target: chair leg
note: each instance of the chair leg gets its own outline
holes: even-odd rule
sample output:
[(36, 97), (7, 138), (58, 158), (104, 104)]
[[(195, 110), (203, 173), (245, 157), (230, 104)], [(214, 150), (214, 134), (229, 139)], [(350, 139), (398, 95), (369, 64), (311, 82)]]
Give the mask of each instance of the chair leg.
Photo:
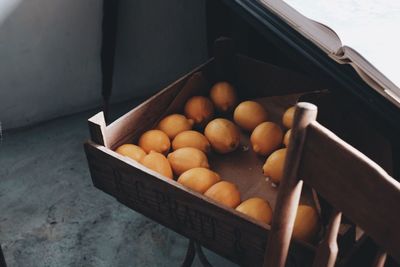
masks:
[(0, 267), (6, 267), (6, 264), (5, 259), (1, 248), (1, 244), (0, 247)]
[(212, 266), (209, 262), (204, 254), (200, 245), (196, 242), (195, 241), (195, 246), (196, 252), (198, 256), (200, 261), (204, 267), (212, 267)]
[(190, 267), (192, 265), (195, 255), (196, 251), (195, 250), (194, 241), (191, 239), (189, 242), (185, 258), (181, 266), (184, 267)]
[(203, 267), (212, 267), (212, 266), (207, 259), (203, 252), (201, 247), (198, 243), (191, 239), (190, 238), (189, 242), (185, 258), (181, 266), (184, 267), (188, 267), (192, 266), (194, 259), (195, 256), (197, 252), (197, 254), (201, 263)]

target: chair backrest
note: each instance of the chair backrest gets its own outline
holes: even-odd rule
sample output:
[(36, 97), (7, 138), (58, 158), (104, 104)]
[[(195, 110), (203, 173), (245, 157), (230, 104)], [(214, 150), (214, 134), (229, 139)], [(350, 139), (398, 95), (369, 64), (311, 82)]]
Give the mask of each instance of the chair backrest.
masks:
[[(382, 168), (360, 152), (342, 140), (316, 121), (317, 107), (308, 103), (298, 103), (296, 109), (290, 143), (287, 154), (282, 181), (281, 181), (265, 257), (265, 266), (276, 267), (285, 266), (295, 218), (302, 188), (303, 182), (310, 186), (334, 208), (324, 239), (319, 245), (314, 261), (314, 266), (334, 266), (338, 250), (336, 241), (342, 213), (354, 223), (361, 227), (382, 249), (390, 254), (396, 261), (400, 262), (400, 213), (396, 208), (400, 202), (400, 183), (385, 172)], [(380, 253), (374, 266), (383, 266), (386, 258), (386, 253)]]

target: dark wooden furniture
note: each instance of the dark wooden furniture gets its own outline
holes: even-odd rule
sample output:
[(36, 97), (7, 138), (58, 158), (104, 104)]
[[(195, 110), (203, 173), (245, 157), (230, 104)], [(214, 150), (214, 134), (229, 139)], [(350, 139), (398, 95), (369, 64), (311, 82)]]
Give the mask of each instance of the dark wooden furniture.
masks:
[(103, 100), (103, 109), (105, 116), (107, 123), (109, 119), (109, 105), (110, 99), (112, 92), (113, 81), (114, 65), (114, 61), (117, 35), (118, 23), (118, 16), (119, 0), (103, 0), (103, 8), (102, 31), (101, 54), (101, 61), (102, 83), (101, 92)]
[[(313, 169), (308, 165), (303, 165), (303, 157), (309, 156), (314, 160), (307, 152), (319, 153), (318, 146), (332, 145), (323, 151), (338, 149), (342, 154), (336, 157), (351, 157), (356, 150), (348, 145), (316, 122), (316, 107), (308, 103), (298, 111), (293, 144), (290, 148), (286, 169), (286, 176), (293, 179), (287, 179), (279, 186), (281, 192), (277, 200), (277, 190), (271, 188), (262, 176), (238, 168), (238, 160), (249, 159), (250, 169), (259, 170), (257, 160), (247, 156), (242, 157), (235, 153), (224, 162), (214, 157), (213, 162), (216, 171), (222, 171), (226, 179), (238, 184), (244, 199), (260, 194), (270, 201), (274, 209), (274, 232), (269, 225), (260, 223), (231, 209), (227, 208), (152, 171), (116, 153), (112, 150), (124, 143), (137, 141), (138, 137), (145, 131), (152, 128), (166, 114), (181, 112), (185, 101), (193, 95), (206, 95), (211, 85), (217, 81), (228, 80), (237, 87), (239, 96), (243, 99), (262, 98), (266, 106), (271, 112), (271, 119), (279, 123), (284, 110), (295, 103), (299, 97), (307, 99), (308, 92), (319, 95), (325, 95), (320, 90), (326, 88), (324, 84), (294, 72), (235, 53), (231, 40), (221, 37), (214, 46), (214, 57), (109, 125), (106, 125), (102, 111), (88, 120), (92, 139), (84, 145), (94, 185), (98, 188), (115, 197), (118, 201), (190, 239), (185, 265), (189, 266), (196, 252), (201, 256), (200, 244), (243, 266), (259, 266), (265, 264), (272, 266), (282, 266), (286, 260), (291, 237), (291, 229), (295, 213), (300, 196), (303, 181), (295, 179), (300, 172), (304, 171), (306, 182), (313, 186), (319, 179), (309, 174)], [(347, 216), (347, 210), (340, 206), (330, 216), (331, 223), (327, 226), (327, 236), (320, 246), (296, 240), (292, 241), (290, 247), (290, 260), (310, 267), (316, 251), (318, 251), (316, 260), (332, 264), (336, 256), (336, 238), (343, 210)], [(341, 174), (333, 163), (318, 154), (316, 170), (330, 173), (326, 177)], [(386, 156), (391, 163), (390, 147), (385, 146), (377, 154), (374, 148), (371, 155)], [(322, 188), (315, 187), (321, 196), (335, 207), (336, 203), (326, 196)], [(362, 177), (351, 178), (346, 174), (343, 179), (354, 179), (350, 185), (356, 190), (354, 182), (363, 183)], [(369, 120), (358, 116), (359, 125), (363, 125), (368, 130)], [(368, 232), (370, 229), (358, 221), (364, 218), (349, 218)], [(321, 103), (323, 108), (335, 115), (335, 107)], [(224, 165), (236, 167), (234, 176), (231, 172), (225, 172)], [(354, 243), (340, 241), (342, 247), (355, 247)], [(310, 137), (304, 134), (311, 134), (314, 128), (323, 134)], [(352, 240), (352, 235), (349, 230), (341, 240)], [(357, 132), (357, 129), (350, 127), (345, 132)], [(373, 162), (363, 155), (362, 160)], [(268, 238), (270, 246), (265, 254)], [(349, 160), (346, 167), (353, 166)], [(352, 120), (345, 122), (351, 126)], [(383, 256), (376, 260), (382, 262)], [(337, 126), (340, 131), (340, 120)], [(385, 244), (380, 244), (386, 249)]]
[(307, 103), (299, 103), (296, 110), (290, 143), (285, 164), (284, 175), (279, 191), (265, 258), (265, 266), (281, 267), (285, 265), (300, 195), (304, 182), (316, 190), (321, 197), (331, 204), (333, 208), (326, 234), (323, 240), (318, 246), (313, 266), (334, 266), (338, 252), (337, 239), (338, 231), (343, 213), (346, 217), (359, 226), (381, 247), (373, 266), (384, 266), (387, 251), (396, 260), (400, 263), (400, 232), (397, 228), (400, 224), (400, 215), (397, 206), (400, 201), (400, 184), (378, 165), (353, 147), (346, 143), (316, 121), (317, 106)]
[[(237, 85), (239, 95), (242, 99), (259, 98), (269, 109), (273, 120), (279, 123), (284, 110), (295, 103), (302, 92), (319, 90), (321, 85), (297, 73), (240, 55), (227, 55), (221, 52), (221, 57), (210, 60), (107, 126), (102, 112), (89, 119), (91, 138), (85, 145), (85, 149), (93, 182), (96, 187), (115, 197), (118, 201), (209, 249), (241, 265), (248, 266), (258, 266), (262, 265), (269, 229), (269, 225), (258, 222), (234, 210), (217, 203), (208, 198), (154, 172), (135, 162), (116, 153), (112, 150), (124, 143), (137, 141), (138, 137), (145, 131), (152, 128), (165, 114), (180, 112), (188, 98), (194, 95), (207, 94), (211, 84), (225, 77)], [(213, 168), (227, 180), (237, 184), (244, 200), (253, 196), (260, 194), (274, 206), (277, 190), (260, 173), (265, 159), (261, 159), (251, 153), (241, 154), (246, 152), (239, 150), (222, 158), (215, 155), (212, 160)], [(302, 258), (294, 261), (305, 261), (311, 258), (316, 247), (312, 244), (296, 240), (293, 246), (294, 254)], [(227, 51), (228, 44), (223, 40), (215, 49)], [(189, 248), (188, 253), (190, 258), (193, 250)], [(226, 70), (233, 71), (232, 77)], [(228, 68), (227, 61), (232, 63)]]

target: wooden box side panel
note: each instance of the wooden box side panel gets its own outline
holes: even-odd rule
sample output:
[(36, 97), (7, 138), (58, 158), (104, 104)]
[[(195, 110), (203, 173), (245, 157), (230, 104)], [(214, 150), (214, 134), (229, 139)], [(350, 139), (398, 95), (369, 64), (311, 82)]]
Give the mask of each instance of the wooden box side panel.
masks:
[[(214, 72), (216, 67), (214, 59), (211, 59), (150, 98), (106, 127), (104, 122), (103, 114), (99, 113), (90, 120), (89, 126), (96, 143), (103, 144), (107, 147), (113, 149), (124, 143), (130, 143), (137, 139), (144, 131), (153, 127), (161, 117), (174, 112), (182, 112), (183, 106), (187, 99), (194, 95), (208, 95), (208, 91), (211, 87), (213, 82), (216, 82)], [(303, 92), (317, 91), (323, 89), (322, 85), (300, 74), (240, 55), (236, 55), (234, 60), (236, 76), (234, 82), (239, 94), (243, 99), (264, 97), (298, 93)], [(98, 142), (103, 138), (104, 142)]]
[[(207, 72), (207, 69), (212, 68), (213, 63), (213, 59), (211, 59), (190, 72), (147, 100), (106, 127), (105, 131), (108, 147), (113, 149), (124, 143), (131, 143), (141, 135), (145, 131), (153, 127), (166, 112), (171, 113), (172, 111), (176, 112), (177, 103), (182, 97), (182, 92), (195, 91), (200, 87), (209, 86), (202, 83), (203, 80), (201, 76), (198, 80), (195, 74), (202, 71)], [(192, 78), (194, 75), (195, 79)]]
[(316, 122), (309, 124), (298, 175), (308, 184), (314, 188), (325, 199), (338, 210), (343, 212), (348, 218), (359, 226), (380, 245), (398, 260), (400, 260), (400, 232), (397, 228), (400, 224), (400, 214), (397, 209), (400, 202), (400, 183), (387, 174), (381, 167), (360, 152), (343, 141), (334, 134)]
[[(198, 241), (207, 248), (243, 266), (261, 266), (267, 241), (268, 226), (256, 222), (233, 210), (221, 206), (207, 199), (202, 195), (187, 189), (172, 180), (166, 179), (157, 174), (137, 168), (125, 160), (121, 160), (106, 152), (102, 148), (91, 143), (86, 143), (85, 148), (93, 181), (96, 187), (116, 197), (118, 201), (180, 234)], [(305, 245), (300, 246), (296, 243), (293, 249), (310, 258), (313, 249)]]

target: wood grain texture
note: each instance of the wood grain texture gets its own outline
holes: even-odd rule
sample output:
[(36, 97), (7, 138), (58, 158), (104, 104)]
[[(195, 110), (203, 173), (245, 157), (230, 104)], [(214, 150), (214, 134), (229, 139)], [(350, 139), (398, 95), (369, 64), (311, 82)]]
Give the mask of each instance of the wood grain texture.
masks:
[[(270, 237), (273, 257), (266, 256), (265, 250), (270, 227), (233, 210), (225, 207), (162, 176), (131, 160), (121, 156), (111, 150), (124, 143), (134, 142), (145, 131), (151, 128), (165, 115), (181, 111), (186, 100), (193, 95), (207, 95), (209, 87), (218, 79), (235, 76), (232, 81), (243, 99), (257, 97), (259, 102), (263, 104), (271, 115), (271, 120), (280, 120), (281, 113), (289, 106), (294, 104), (300, 95), (286, 95), (296, 93), (324, 89), (321, 85), (296, 73), (240, 55), (233, 56), (230, 52), (226, 56), (232, 65), (229, 72), (223, 71), (216, 75), (217, 69), (226, 64), (215, 64), (215, 60), (211, 60), (197, 68), (106, 127), (103, 116), (99, 113), (90, 120), (91, 133), (92, 139), (96, 144), (89, 142), (85, 146), (93, 183), (98, 188), (116, 197), (118, 201), (131, 208), (187, 237), (197, 241), (201, 244), (219, 254), (243, 266), (261, 266), (268, 259), (272, 260), (269, 266), (283, 266), (287, 253), (292, 259), (295, 254), (310, 260), (315, 248), (303, 242), (296, 240), (290, 244), (291, 233), (303, 182), (298, 180), (297, 171), (302, 144), (307, 124), (315, 120), (316, 108), (307, 104), (301, 104), (295, 122), (297, 133), (292, 135), (294, 144), (289, 147), (289, 154), (285, 169), (285, 177), (280, 187), (283, 191), (279, 205), (274, 205), (274, 210), (280, 209), (274, 216), (277, 231)], [(243, 197), (261, 196), (274, 204), (276, 197), (276, 188), (270, 188), (268, 183), (258, 170), (264, 159), (243, 156), (244, 150), (226, 155), (224, 162), (211, 155), (212, 168), (222, 172), (224, 179), (237, 183)], [(251, 164), (242, 170), (239, 161)], [(225, 56), (222, 52), (217, 59), (223, 61)], [(249, 144), (242, 141), (243, 148)], [(279, 248), (280, 252), (274, 255)]]
[[(195, 94), (206, 94), (208, 81), (207, 74), (207, 69), (212, 67), (212, 61), (201, 70), (194, 73), (178, 86), (183, 86), (175, 93), (166, 92), (156, 96), (143, 104), (147, 108), (143, 110), (138, 107), (113, 123), (120, 125), (114, 129), (123, 129), (123, 132), (110, 132), (111, 125), (105, 129), (109, 144), (105, 147), (98, 147), (99, 150), (119, 160), (127, 161), (123, 157), (110, 150), (125, 141), (132, 142), (144, 131), (152, 127), (163, 116), (172, 112), (179, 112), (188, 98)], [(133, 186), (121, 179), (119, 174), (122, 168), (116, 167), (111, 172), (109, 166), (111, 160), (98, 151), (90, 154), (91, 149), (86, 145), (87, 156), (91, 172), (93, 183), (96, 187), (114, 196), (122, 203), (133, 209), (182, 234), (199, 241), (204, 245), (207, 241), (203, 241), (202, 225), (196, 229), (197, 234), (183, 232), (164, 222), (165, 220), (170, 221), (167, 214), (149, 214), (148, 208), (133, 202), (131, 197), (125, 197), (144, 190), (141, 186), (142, 181), (152, 180), (147, 177), (160, 175), (138, 164), (133, 164), (134, 171), (126, 171), (135, 177), (137, 183)], [(227, 180), (236, 183), (244, 199), (256, 196), (265, 198), (274, 206), (277, 188), (272, 187), (271, 182), (266, 180), (260, 171), (264, 160), (254, 155), (249, 156), (250, 151), (240, 149), (223, 157), (210, 154), (213, 169), (217, 171)], [(242, 265), (252, 266), (257, 261), (260, 266), (262, 263), (269, 226), (257, 222), (239, 212), (240, 219), (264, 227), (264, 233), (248, 234), (242, 230), (236, 230), (238, 224), (231, 217), (237, 217), (238, 213), (233, 211), (226, 223), (235, 229), (230, 232), (220, 232), (229, 239), (225, 242), (219, 242), (220, 247), (214, 248), (214, 244), (207, 247), (221, 255), (225, 256)], [(300, 94), (263, 98), (257, 100), (267, 108), (273, 120), (280, 124), (281, 114), (285, 109), (295, 104)], [(312, 261), (311, 253), (315, 248), (299, 240), (291, 249), (297, 255), (303, 255), (301, 260)], [(250, 256), (232, 250), (232, 245), (228, 246), (224, 244), (237, 243), (235, 239), (240, 239), (239, 246), (254, 251), (254, 255), (247, 252)], [(138, 193), (144, 199), (150, 203), (156, 203), (162, 196), (149, 196)], [(243, 134), (240, 145), (249, 147), (249, 137)], [(192, 201), (184, 200), (185, 207), (192, 211)], [(169, 198), (174, 198), (183, 187), (179, 187)], [(124, 127), (133, 131), (124, 136), (126, 132)], [(154, 122), (150, 123), (148, 117), (152, 116)], [(208, 216), (208, 211), (204, 210), (204, 216)], [(212, 204), (224, 209), (216, 203)], [(147, 172), (144, 176), (143, 167)], [(173, 86), (168, 90), (175, 90)], [(156, 189), (159, 185), (153, 185)], [(119, 134), (123, 138), (118, 138)]]
[(333, 210), (328, 228), (324, 239), (319, 245), (317, 249), (316, 254), (313, 265), (313, 267), (334, 267), (338, 253), (338, 249), (337, 238), (340, 225), (341, 221), (341, 212), (337, 211), (338, 210)]
[[(262, 265), (264, 253), (268, 236), (269, 226), (258, 222), (234, 210), (221, 205), (206, 197), (181, 185), (173, 180), (168, 179), (143, 166), (104, 147), (89, 142), (84, 145), (89, 162), (89, 166), (92, 178), (96, 187), (116, 197), (118, 201), (180, 234), (197, 241), (207, 248), (243, 266), (258, 266)], [(302, 242), (295, 242), (291, 249), (307, 258), (311, 258), (314, 252), (314, 248)]]
[(296, 104), (296, 109), (294, 117), (292, 132), (289, 143), (290, 143), (285, 160), (283, 176), (280, 184), (273, 218), (271, 228), (271, 232), (268, 241), (267, 248), (265, 254), (264, 266), (273, 267), (284, 267), (286, 262), (287, 256), (292, 235), (293, 228), (301, 193), (303, 183), (297, 174), (301, 158), (301, 154), (306, 133), (307, 126), (316, 119), (317, 113), (317, 106), (305, 102)]
[(109, 125), (106, 129), (106, 137), (110, 148), (114, 148), (124, 143), (131, 143), (146, 130), (153, 127), (169, 107), (183, 87), (184, 87), (188, 80), (193, 74), (211, 66), (213, 60), (211, 59), (194, 70), (176, 81), (138, 106)]
[[(137, 139), (139, 135), (156, 124), (163, 116), (175, 112), (182, 112), (183, 105), (185, 100), (194, 95), (208, 95), (208, 90), (215, 81), (220, 79), (225, 75), (232, 76), (231, 74), (225, 74), (217, 79), (215, 72), (219, 61), (219, 67), (225, 65), (225, 58), (229, 56), (230, 73), (235, 73), (234, 83), (241, 96), (245, 99), (255, 96), (254, 92), (258, 92), (257, 97), (266, 97), (276, 95), (294, 94), (294, 93), (314, 91), (321, 89), (321, 85), (301, 75), (270, 64), (239, 55), (220, 55), (217, 64), (213, 58), (209, 60), (173, 83), (138, 106), (119, 118), (108, 126), (106, 126), (103, 112), (97, 114), (90, 119), (89, 127), (93, 141), (113, 149), (124, 143), (130, 143)], [(225, 44), (229, 44), (229, 40), (222, 40), (221, 45)], [(252, 74), (250, 70), (257, 70), (257, 72)], [(259, 84), (263, 84), (262, 89)]]
[(314, 122), (308, 126), (306, 139), (298, 175), (303, 178), (304, 182), (316, 189), (318, 193), (334, 207), (344, 213), (350, 220), (358, 225), (381, 246), (389, 252), (396, 260), (400, 262), (400, 232), (397, 228), (400, 224), (400, 214), (397, 209), (400, 202), (400, 184), (385, 172), (381, 167), (357, 150), (343, 141), (330, 131), (318, 123)]

